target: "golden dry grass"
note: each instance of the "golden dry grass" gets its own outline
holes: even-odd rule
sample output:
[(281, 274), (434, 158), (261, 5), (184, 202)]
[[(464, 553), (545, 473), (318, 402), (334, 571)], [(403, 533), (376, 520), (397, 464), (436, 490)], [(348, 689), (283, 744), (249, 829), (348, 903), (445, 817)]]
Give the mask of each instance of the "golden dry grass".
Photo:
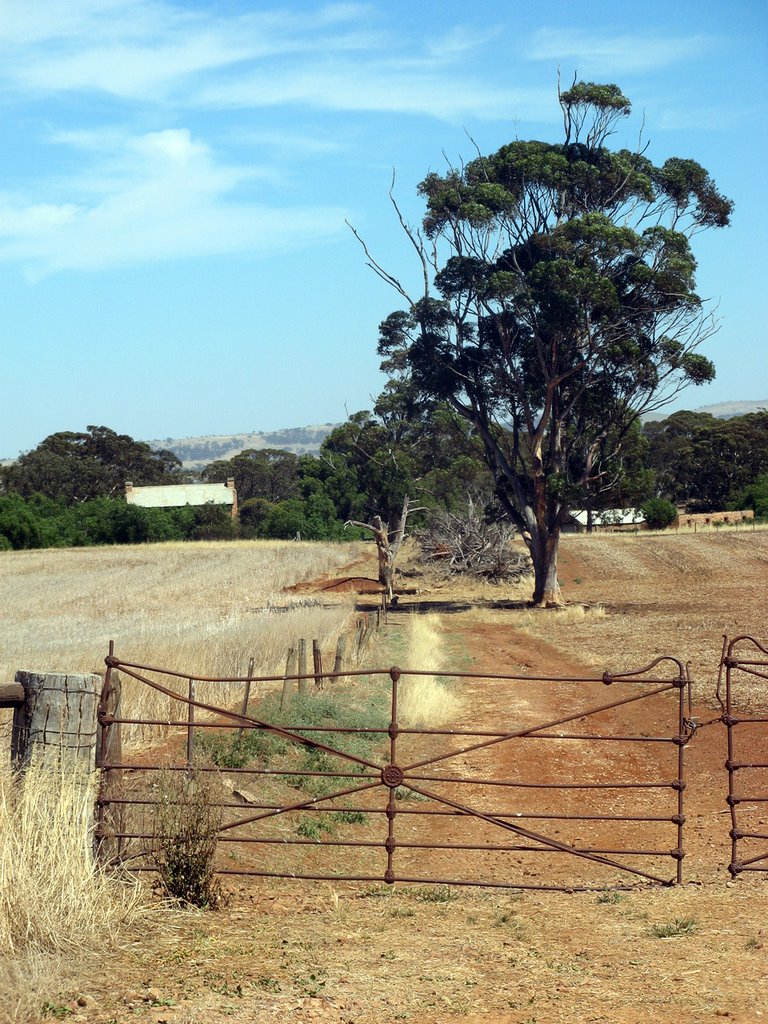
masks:
[(79, 766), (34, 765), (21, 778), (7, 766), (0, 769), (0, 997), (0, 1020), (22, 1023), (38, 1019), (44, 991), (57, 991), (67, 960), (95, 948), (108, 946), (139, 916), (146, 899), (137, 883), (95, 871), (93, 852), (93, 809), (96, 779)]
[(0, 954), (13, 955), (33, 950), (49, 953), (75, 949), (103, 936), (112, 926), (132, 917), (136, 911), (138, 890), (134, 883), (127, 886), (94, 870), (92, 826), (96, 779), (77, 766), (33, 766), (20, 779), (8, 766), (0, 770)]
[[(206, 677), (246, 677), (252, 656), (255, 676), (282, 672), (287, 648), (300, 638), (317, 639), (327, 648), (344, 627), (353, 607), (353, 595), (300, 596), (280, 593), (286, 586), (333, 570), (357, 556), (359, 545), (259, 541), (150, 545), (103, 548), (11, 552), (0, 553), (0, 605), (4, 608), (5, 628), (0, 653), (0, 677), (11, 681), (18, 669), (79, 673), (101, 670), (110, 639), (120, 659)], [(124, 694), (123, 714), (127, 717), (169, 717), (168, 699), (130, 680)], [(198, 687), (198, 699), (218, 703), (236, 700), (244, 688), (240, 685)], [(138, 730), (126, 731), (125, 742), (147, 738)]]
[[(403, 724), (412, 727), (436, 727), (451, 719), (457, 707), (457, 700), (445, 682), (430, 675), (420, 676), (406, 676), (401, 680), (398, 716)], [(445, 645), (442, 639), (440, 617), (435, 614), (409, 616), (405, 665), (419, 671), (440, 673), (445, 671), (448, 667)]]

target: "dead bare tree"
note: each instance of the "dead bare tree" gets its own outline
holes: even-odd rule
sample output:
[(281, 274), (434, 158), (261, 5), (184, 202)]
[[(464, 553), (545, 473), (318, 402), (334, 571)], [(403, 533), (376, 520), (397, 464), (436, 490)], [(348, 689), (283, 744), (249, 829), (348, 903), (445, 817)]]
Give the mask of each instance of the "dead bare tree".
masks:
[(391, 602), (394, 597), (394, 579), (395, 563), (405, 538), (407, 519), (413, 513), (424, 509), (414, 507), (406, 494), (401, 511), (390, 528), (390, 524), (383, 521), (380, 515), (374, 515), (369, 523), (353, 520), (347, 521), (346, 526), (356, 526), (370, 531), (373, 535), (377, 548), (379, 582), (385, 587), (387, 601)]

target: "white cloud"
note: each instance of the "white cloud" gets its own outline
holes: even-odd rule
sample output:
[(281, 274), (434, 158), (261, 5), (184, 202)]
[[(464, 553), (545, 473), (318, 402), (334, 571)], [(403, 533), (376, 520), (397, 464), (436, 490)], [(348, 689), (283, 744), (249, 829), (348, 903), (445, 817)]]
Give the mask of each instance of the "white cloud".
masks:
[(429, 54), (442, 58), (450, 58), (480, 48), (489, 41), (498, 36), (500, 30), (494, 26), (481, 30), (465, 25), (452, 27), (428, 42), (427, 47)]
[(184, 98), (177, 91), (188, 88), (188, 78), (251, 62), (321, 50), (332, 53), (369, 49), (381, 40), (359, 25), (367, 9), (357, 4), (335, 4), (298, 13), (295, 8), (262, 10), (224, 17), (155, 0), (9, 0), (0, 0), (0, 82), (29, 94), (47, 94), (78, 90), (93, 90), (128, 99)]
[(594, 74), (614, 75), (618, 73), (648, 72), (675, 65), (691, 58), (705, 54), (714, 46), (714, 40), (704, 35), (675, 36), (656, 34), (626, 34), (601, 37), (595, 30), (554, 29), (546, 28), (533, 33), (528, 56), (538, 60), (567, 61), (577, 67), (579, 76)]
[(316, 60), (305, 62), (301, 68), (252, 70), (201, 88), (198, 98), (199, 104), (213, 108), (229, 107), (252, 108), (286, 105), (300, 105), (335, 111), (367, 111), (421, 115), (459, 122), (465, 118), (482, 119), (511, 119), (524, 113), (531, 119), (550, 118), (553, 109), (550, 89), (485, 84), (455, 71), (447, 74), (428, 61), (400, 61), (373, 57), (367, 60)]
[(123, 100), (182, 107), (252, 107), (304, 103), (315, 109), (392, 111), (458, 120), (470, 115), (485, 118), (511, 117), (519, 113), (519, 101), (529, 95), (460, 68), (466, 52), (476, 50), (496, 34), (496, 28), (478, 30), (460, 25), (421, 39), (378, 29), (376, 9), (364, 4), (344, 3), (313, 6), (287, 5), (236, 14), (214, 14), (211, 10), (152, 0), (0, 0), (0, 87), (14, 103), (23, 97), (54, 97), (73, 92), (100, 93)]
[[(76, 200), (57, 204), (20, 196), (0, 196), (0, 261), (20, 262), (33, 280), (60, 270), (93, 270), (161, 260), (240, 253), (263, 253), (303, 245), (344, 232), (345, 210), (331, 207), (278, 207), (250, 194), (263, 174), (259, 168), (219, 164), (209, 147), (193, 138), (187, 129), (172, 129), (124, 139), (119, 149), (112, 134), (110, 151), (87, 173), (64, 185), (64, 190)], [(81, 136), (79, 140), (93, 147), (94, 140)]]

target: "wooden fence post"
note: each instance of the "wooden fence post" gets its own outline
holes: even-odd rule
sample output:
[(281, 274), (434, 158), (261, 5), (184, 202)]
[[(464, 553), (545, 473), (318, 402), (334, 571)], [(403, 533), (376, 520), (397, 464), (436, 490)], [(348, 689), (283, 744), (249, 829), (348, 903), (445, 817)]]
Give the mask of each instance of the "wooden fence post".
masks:
[[(249, 660), (248, 673), (248, 678), (246, 683), (243, 702), (241, 712), (242, 716), (246, 717), (248, 713), (248, 706), (250, 698), (250, 693), (254, 667), (254, 658), (252, 655)], [(242, 739), (244, 727), (241, 727), (238, 731), (238, 738)]]
[(281, 699), (280, 704), (281, 710), (287, 708), (291, 700), (294, 679), (290, 678), (295, 674), (296, 656), (296, 648), (290, 647), (288, 651), (286, 659), (285, 674), (281, 695)]
[(346, 649), (346, 636), (342, 634), (338, 637), (333, 671), (335, 677), (334, 682), (338, 683), (343, 681), (343, 677), (340, 675), (344, 670), (344, 660)]
[(15, 674), (15, 681), (24, 688), (25, 701), (14, 709), (12, 740), (12, 759), (22, 769), (33, 763), (61, 763), (66, 760), (79, 761), (88, 772), (94, 770), (96, 758), (97, 705), (101, 679), (97, 674), (75, 674), (36, 672), (21, 670)]
[(367, 624), (367, 616), (364, 612), (362, 618), (358, 620), (356, 630), (355, 645), (356, 643), (356, 658), (359, 662), (364, 646)]
[(298, 682), (298, 691), (300, 696), (306, 695), (308, 688), (308, 680), (304, 678), (307, 674), (307, 658), (306, 639), (300, 639), (298, 649), (298, 675), (301, 677)]
[(315, 686), (315, 690), (323, 690), (323, 684), (322, 654), (318, 639), (312, 640), (313, 666)]
[(125, 841), (119, 834), (126, 831), (126, 806), (112, 801), (122, 795), (123, 769), (111, 765), (121, 765), (122, 759), (121, 724), (110, 720), (121, 717), (121, 680), (119, 671), (111, 666), (104, 677), (99, 707), (100, 721), (97, 727), (97, 755), (96, 766), (101, 769), (101, 774), (97, 806), (97, 821), (95, 837), (96, 856), (100, 863), (119, 862), (123, 853)]
[(189, 677), (188, 684), (188, 698), (189, 702), (187, 706), (188, 712), (187, 735), (187, 767), (192, 768), (194, 757), (194, 731), (195, 711), (194, 704), (196, 693), (195, 680)]

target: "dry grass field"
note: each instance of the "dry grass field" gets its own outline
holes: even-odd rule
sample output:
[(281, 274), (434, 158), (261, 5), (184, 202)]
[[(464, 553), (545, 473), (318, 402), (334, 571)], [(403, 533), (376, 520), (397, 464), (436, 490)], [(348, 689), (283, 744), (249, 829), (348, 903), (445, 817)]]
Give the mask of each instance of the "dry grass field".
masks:
[[(211, 1024), (282, 1021), (366, 1024), (395, 1022), (477, 1024), (669, 1024), (682, 1020), (752, 1024), (768, 1018), (768, 875), (744, 875), (731, 883), (726, 870), (729, 852), (722, 726), (716, 724), (695, 737), (688, 752), (686, 883), (678, 887), (573, 893), (350, 883), (228, 880), (228, 902), (214, 913), (160, 907), (145, 893), (146, 912), (127, 923), (101, 949), (85, 944), (79, 957), (47, 980), (32, 956), (27, 963), (38, 1011), (47, 1002), (47, 1020), (63, 1019), (91, 1024)], [(377, 663), (439, 671), (552, 675), (638, 668), (664, 652), (690, 662), (700, 717), (716, 713), (714, 694), (723, 633), (768, 636), (768, 531), (565, 538), (559, 574), (570, 606), (559, 613), (525, 609), (525, 586), (513, 593), (502, 588), (414, 576), (396, 614), (391, 614), (370, 657)], [(53, 586), (48, 607), (40, 585), (57, 553), (38, 553), (27, 563), (32, 617), (48, 623), (43, 658), (55, 651), (56, 595), (66, 592), (62, 636), (77, 634), (78, 607), (98, 609), (102, 600), (113, 601), (109, 625), (91, 612), (87, 633), (94, 648), (114, 636), (123, 657), (136, 653), (129, 643), (142, 616), (141, 583), (126, 604), (117, 604), (120, 579), (146, 579), (149, 613), (139, 658), (166, 665), (170, 650), (160, 648), (174, 614), (203, 621), (206, 601), (175, 596), (182, 554), (130, 548), (127, 568), (79, 552), (88, 585), (76, 575)], [(513, 695), (502, 687), (445, 687), (428, 679), (430, 705), (415, 700), (414, 714), (464, 723), (473, 715), (491, 721), (508, 710)], [(212, 579), (236, 579), (234, 547), (215, 545), (207, 562), (209, 604), (221, 610), (223, 599)], [(11, 666), (37, 667), (34, 627), (26, 630), (19, 610), (9, 637)], [(320, 561), (293, 575), (332, 577), (341, 558), (316, 548)], [(534, 687), (526, 697), (532, 712), (554, 714), (559, 698)], [(287, 571), (270, 594), (247, 600), (248, 607), (279, 606), (292, 600), (276, 591), (292, 581)], [(608, 777), (622, 769), (622, 750), (603, 756), (595, 769)], [(31, 1002), (14, 1010), (6, 997), (7, 1021), (36, 1021)], [(17, 962), (8, 961), (9, 994), (25, 990)], [(237, 616), (280, 623), (289, 613), (266, 614), (239, 609)], [(25, 590), (20, 570), (12, 575), (16, 598)], [(171, 613), (160, 626), (164, 587)], [(759, 684), (750, 699), (759, 706), (766, 698)], [(194, 639), (180, 659), (194, 659)], [(81, 667), (93, 668), (90, 646)], [(584, 743), (584, 764), (595, 757)], [(371, 574), (372, 563), (354, 571)], [(224, 641), (222, 653), (238, 646)]]
[[(282, 592), (293, 583), (332, 571), (355, 557), (361, 549), (359, 545), (259, 541), (153, 545), (82, 549), (4, 552), (0, 561), (0, 606), (4, 618), (0, 650), (0, 676), (10, 682), (18, 669), (70, 672), (102, 671), (110, 640), (114, 640), (116, 653), (124, 660), (211, 677), (246, 677), (252, 656), (256, 675), (271, 675), (283, 670), (287, 648), (301, 638), (320, 640), (326, 649), (343, 629), (353, 610), (353, 595), (295, 595)], [(130, 702), (136, 717), (147, 717), (159, 709), (152, 704), (152, 691), (144, 690)], [(199, 689), (200, 698), (223, 696), (219, 686), (215, 694)], [(231, 689), (241, 694), (242, 685)]]

